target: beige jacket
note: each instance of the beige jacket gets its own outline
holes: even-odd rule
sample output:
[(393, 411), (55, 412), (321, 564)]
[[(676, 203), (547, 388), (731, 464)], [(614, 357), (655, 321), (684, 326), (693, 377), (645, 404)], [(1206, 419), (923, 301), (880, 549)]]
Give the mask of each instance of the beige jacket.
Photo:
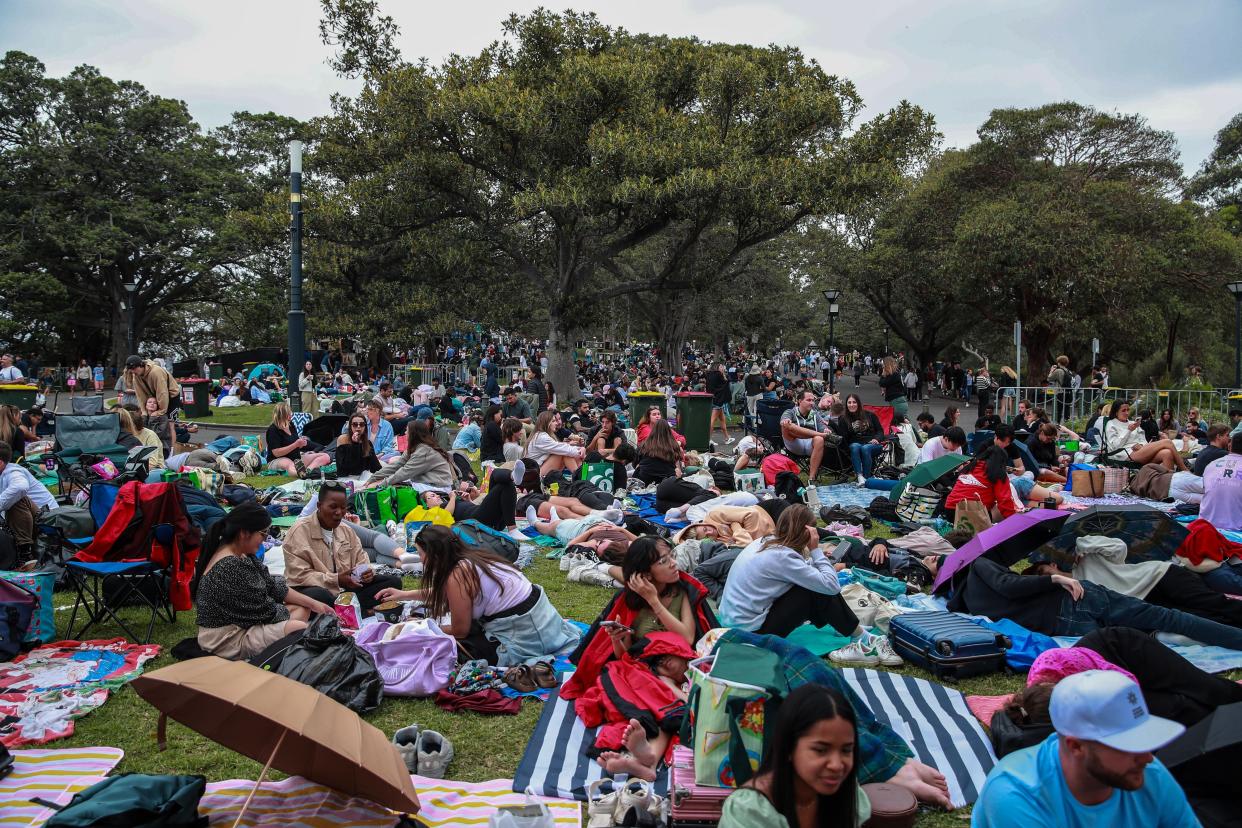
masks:
[(168, 371), (151, 360), (146, 360), (146, 374), (140, 377), (127, 369), (125, 373), (126, 383), (135, 393), (140, 408), (145, 413), (146, 400), (154, 396), (159, 404), (158, 414), (167, 415), (170, 401), (178, 399), (181, 389), (179, 384)]
[(369, 564), (369, 559), (356, 533), (340, 524), (332, 533), (333, 545), (330, 551), (322, 535), (323, 529), (315, 512), (295, 523), (286, 535), (283, 547), (285, 562), (285, 580), (290, 587), (323, 587), (336, 596), (341, 590), (336, 577), (341, 573), (349, 573), (360, 564)]
[(701, 523), (692, 524), (680, 530), (673, 538), (674, 545), (689, 537), (690, 529), (705, 525), (714, 527), (717, 531), (716, 538), (729, 546), (746, 546), (754, 540), (775, 533), (775, 526), (769, 514), (764, 510), (756, 506), (720, 506), (708, 512)]

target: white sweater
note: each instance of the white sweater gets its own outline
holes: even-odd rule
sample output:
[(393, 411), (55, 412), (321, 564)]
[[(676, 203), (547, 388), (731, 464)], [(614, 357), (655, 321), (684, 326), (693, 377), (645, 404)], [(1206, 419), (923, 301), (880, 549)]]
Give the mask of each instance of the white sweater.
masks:
[(1126, 563), (1128, 548), (1122, 539), (1099, 536), (1084, 536), (1077, 541), (1076, 550), (1081, 559), (1073, 567), (1073, 578), (1092, 582), (1118, 593), (1143, 600), (1167, 572), (1172, 563), (1168, 561), (1153, 561), (1134, 563)]
[(541, 465), (552, 455), (577, 456), (579, 451), (578, 447), (557, 440), (545, 432), (536, 431), (528, 443), (526, 449), (526, 457), (537, 464)]

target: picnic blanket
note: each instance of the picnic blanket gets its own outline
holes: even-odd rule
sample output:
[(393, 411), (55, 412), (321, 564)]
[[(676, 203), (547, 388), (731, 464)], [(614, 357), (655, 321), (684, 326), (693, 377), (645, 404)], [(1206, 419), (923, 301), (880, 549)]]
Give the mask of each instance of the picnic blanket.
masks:
[(1078, 511), (1094, 506), (1143, 505), (1165, 513), (1173, 513), (1177, 504), (1173, 502), (1156, 501), (1138, 497), (1130, 494), (1109, 494), (1098, 498), (1082, 497), (1074, 497), (1069, 490), (1062, 490), (1064, 502), (1059, 508), (1067, 510)]
[(835, 485), (823, 485), (815, 487), (821, 506), (830, 506), (834, 505), (867, 507), (877, 497), (882, 496), (882, 492), (868, 488), (860, 488), (853, 484), (839, 484)]
[[(876, 716), (906, 740), (920, 760), (939, 769), (948, 779), (951, 801), (958, 807), (974, 802), (989, 770), (996, 762), (989, 740), (971, 714), (962, 694), (934, 683), (894, 673), (846, 668), (842, 672), (851, 687), (867, 702)], [(513, 791), (531, 789), (537, 794), (586, 801), (586, 787), (604, 776), (604, 771), (582, 751), (594, 741), (595, 730), (586, 728), (575, 715), (572, 704), (556, 696), (548, 701), (514, 776)], [(662, 768), (654, 785), (657, 794), (665, 795), (668, 787), (667, 768)]]
[(141, 674), (145, 663), (159, 654), (160, 645), (131, 644), (122, 639), (82, 641), (60, 641), (36, 648), (8, 663), (0, 664), (0, 723), (0, 743), (8, 747), (43, 743), (73, 735), (75, 719), (104, 704), (111, 691)]
[(0, 781), (0, 826), (39, 826), (52, 816), (52, 809), (30, 802), (30, 797), (38, 797), (61, 805), (66, 804), (78, 792), (100, 781), (120, 762), (124, 755), (122, 749), (107, 747), (88, 747), (56, 750), (40, 749), (11, 751), (15, 761), (12, 773)]
[[(240, 825), (255, 828), (261, 826), (282, 827), (291, 824), (291, 816), (296, 816), (296, 824), (348, 828), (386, 828), (397, 824), (397, 818), (389, 810), (364, 799), (350, 797), (296, 775), (280, 782), (265, 781), (256, 794)], [(513, 792), (510, 780), (468, 783), (414, 776), (412, 780), (418, 793), (421, 809), (417, 818), (430, 828), (463, 825), (485, 825), (489, 816), (501, 806), (525, 804), (526, 797)], [(254, 786), (254, 780), (231, 780), (208, 784), (206, 793), (200, 802), (200, 814), (208, 816), (211, 825), (231, 826), (246, 797)], [(580, 806), (574, 802), (540, 798), (552, 811), (556, 825), (577, 828), (581, 825)]]

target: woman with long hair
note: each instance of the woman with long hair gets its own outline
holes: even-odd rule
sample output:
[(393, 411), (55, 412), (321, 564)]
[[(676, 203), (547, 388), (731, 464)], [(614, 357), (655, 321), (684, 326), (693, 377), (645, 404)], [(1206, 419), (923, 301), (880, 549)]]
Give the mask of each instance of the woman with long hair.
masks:
[(958, 420), (961, 412), (957, 406), (948, 406), (945, 410), (945, 415), (938, 424), (946, 430), (954, 426), (958, 425)]
[(155, 452), (151, 454), (147, 461), (149, 468), (156, 469), (163, 468), (165, 464), (165, 457), (163, 444), (159, 436), (151, 429), (146, 427), (142, 416), (130, 410), (128, 406), (123, 406), (116, 409), (122, 430), (135, 438), (138, 444), (154, 448)]
[[(663, 411), (657, 406), (650, 406), (640, 418), (636, 426), (636, 440), (639, 447), (647, 440), (656, 424), (664, 420)], [(678, 444), (684, 448), (685, 444), (685, 437), (670, 427), (674, 438)]]
[(305, 477), (309, 471), (330, 464), (331, 458), (325, 453), (306, 450), (311, 441), (304, 436), (295, 436), (292, 424), (292, 410), (287, 402), (282, 401), (274, 406), (271, 423), (266, 431), (265, 440), (267, 448), (268, 468), (301, 477)]
[(301, 403), (301, 410), (311, 414), (313, 418), (319, 411), (319, 403), (315, 391), (315, 372), (312, 362), (307, 359), (297, 379), (297, 385)]
[(74, 385), (71, 389), (70, 397), (72, 398), (76, 391), (81, 391), (84, 397), (90, 393), (90, 386), (92, 379), (92, 370), (86, 359), (82, 358), (79, 362), (78, 368), (69, 375), (74, 381)]
[(970, 500), (980, 501), (991, 513), (998, 514), (997, 520), (1005, 518), (1022, 510), (1008, 475), (1008, 456), (1004, 448), (994, 445), (977, 459), (969, 471), (959, 476), (945, 503), (945, 508), (951, 512), (958, 504)]
[(1188, 467), (1172, 441), (1166, 438), (1149, 442), (1139, 421), (1130, 421), (1131, 405), (1128, 400), (1116, 400), (1112, 405), (1104, 430), (1104, 450), (1109, 459), (1126, 460), (1138, 463), (1158, 463), (1168, 470), (1187, 471)]
[(857, 482), (860, 487), (866, 486), (866, 480), (872, 471), (877, 457), (884, 451), (881, 439), (884, 435), (878, 417), (872, 412), (866, 410), (858, 394), (850, 394), (846, 399), (846, 409), (839, 422), (845, 434), (845, 440), (850, 454), (851, 462), (857, 477)]
[(414, 540), (423, 564), (422, 587), (416, 590), (384, 589), (377, 594), (377, 601), (408, 600), (422, 603), (431, 617), (450, 616), (452, 621), (444, 628), (472, 657), (505, 667), (553, 657), (577, 646), (580, 632), (559, 615), (539, 586), (530, 582), (514, 565), (487, 551), (466, 545), (451, 529), (433, 524), (422, 528)]
[(564, 471), (576, 472), (583, 462), (586, 453), (583, 447), (560, 441), (557, 436), (557, 430), (561, 428), (561, 416), (559, 412), (548, 410), (540, 413), (536, 418), (533, 433), (526, 447), (526, 458), (539, 466), (541, 478), (553, 474), (559, 474)]
[(347, 426), (347, 433), (338, 437), (336, 454), (337, 476), (344, 478), (356, 478), (365, 473), (374, 473), (380, 470), (381, 464), (374, 450), (368, 432), (368, 420), (363, 414), (355, 412), (349, 419)]
[(0, 404), (0, 441), (9, 445), (13, 452), (14, 457), (20, 457), (24, 452), (26, 441), (21, 429), (21, 411), (17, 406), (9, 404)]
[(490, 462), (496, 464), (505, 462), (503, 449), (504, 441), (501, 424), (503, 419), (503, 410), (501, 406), (496, 404), (491, 404), (486, 408), (482, 419), (480, 445), (480, 462)]
[(908, 415), (908, 400), (906, 396), (906, 384), (895, 359), (887, 355), (882, 361), (878, 384), (883, 391), (885, 403), (893, 407), (895, 413), (904, 416)]
[(436, 441), (431, 420), (419, 419), (411, 422), (407, 427), (407, 447), (404, 453), (384, 466), (367, 481), (366, 488), (406, 483), (419, 491), (449, 492), (453, 490), (457, 475), (456, 465)]
[(679, 476), (684, 458), (684, 453), (681, 445), (675, 438), (673, 431), (665, 419), (659, 419), (654, 422), (646, 439), (639, 444), (639, 460), (634, 477), (648, 485), (657, 484), (669, 477)]
[(754, 778), (726, 798), (719, 824), (722, 828), (816, 828), (854, 828), (871, 818), (870, 802), (858, 784), (855, 754), (858, 735), (856, 715), (847, 698), (838, 690), (815, 684), (805, 684), (792, 691), (782, 703), (774, 724), (769, 724), (770, 747)]
[(197, 561), (194, 585), (197, 606), (198, 644), (205, 650), (222, 658), (245, 659), (253, 657), (285, 636), (302, 629), (312, 614), (334, 612), (331, 607), (288, 588), (283, 577), (273, 576), (255, 556), (267, 534), (272, 521), (264, 507), (252, 501), (240, 505), (212, 525), (205, 539)]
[(998, 416), (1007, 424), (1011, 408), (1016, 397), (1017, 375), (1013, 368), (1005, 364), (1001, 369), (1001, 375), (998, 379), (999, 393), (999, 402)]

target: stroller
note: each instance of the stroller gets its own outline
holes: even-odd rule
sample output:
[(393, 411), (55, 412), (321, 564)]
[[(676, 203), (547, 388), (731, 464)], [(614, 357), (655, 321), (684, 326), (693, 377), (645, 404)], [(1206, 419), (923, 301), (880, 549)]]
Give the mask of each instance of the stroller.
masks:
[[(753, 418), (748, 412), (743, 418), (744, 431), (753, 437), (766, 453), (779, 453), (788, 456), (797, 463), (801, 472), (809, 475), (810, 457), (791, 453), (785, 449), (780, 427), (781, 417), (785, 411), (792, 407), (793, 403), (787, 400), (759, 400), (756, 405), (756, 414)], [(853, 473), (849, 456), (840, 440), (834, 446), (827, 439), (818, 475), (830, 477), (830, 485), (852, 479)], [(809, 485), (816, 482), (807, 480)], [(828, 434), (836, 434), (830, 430)]]

